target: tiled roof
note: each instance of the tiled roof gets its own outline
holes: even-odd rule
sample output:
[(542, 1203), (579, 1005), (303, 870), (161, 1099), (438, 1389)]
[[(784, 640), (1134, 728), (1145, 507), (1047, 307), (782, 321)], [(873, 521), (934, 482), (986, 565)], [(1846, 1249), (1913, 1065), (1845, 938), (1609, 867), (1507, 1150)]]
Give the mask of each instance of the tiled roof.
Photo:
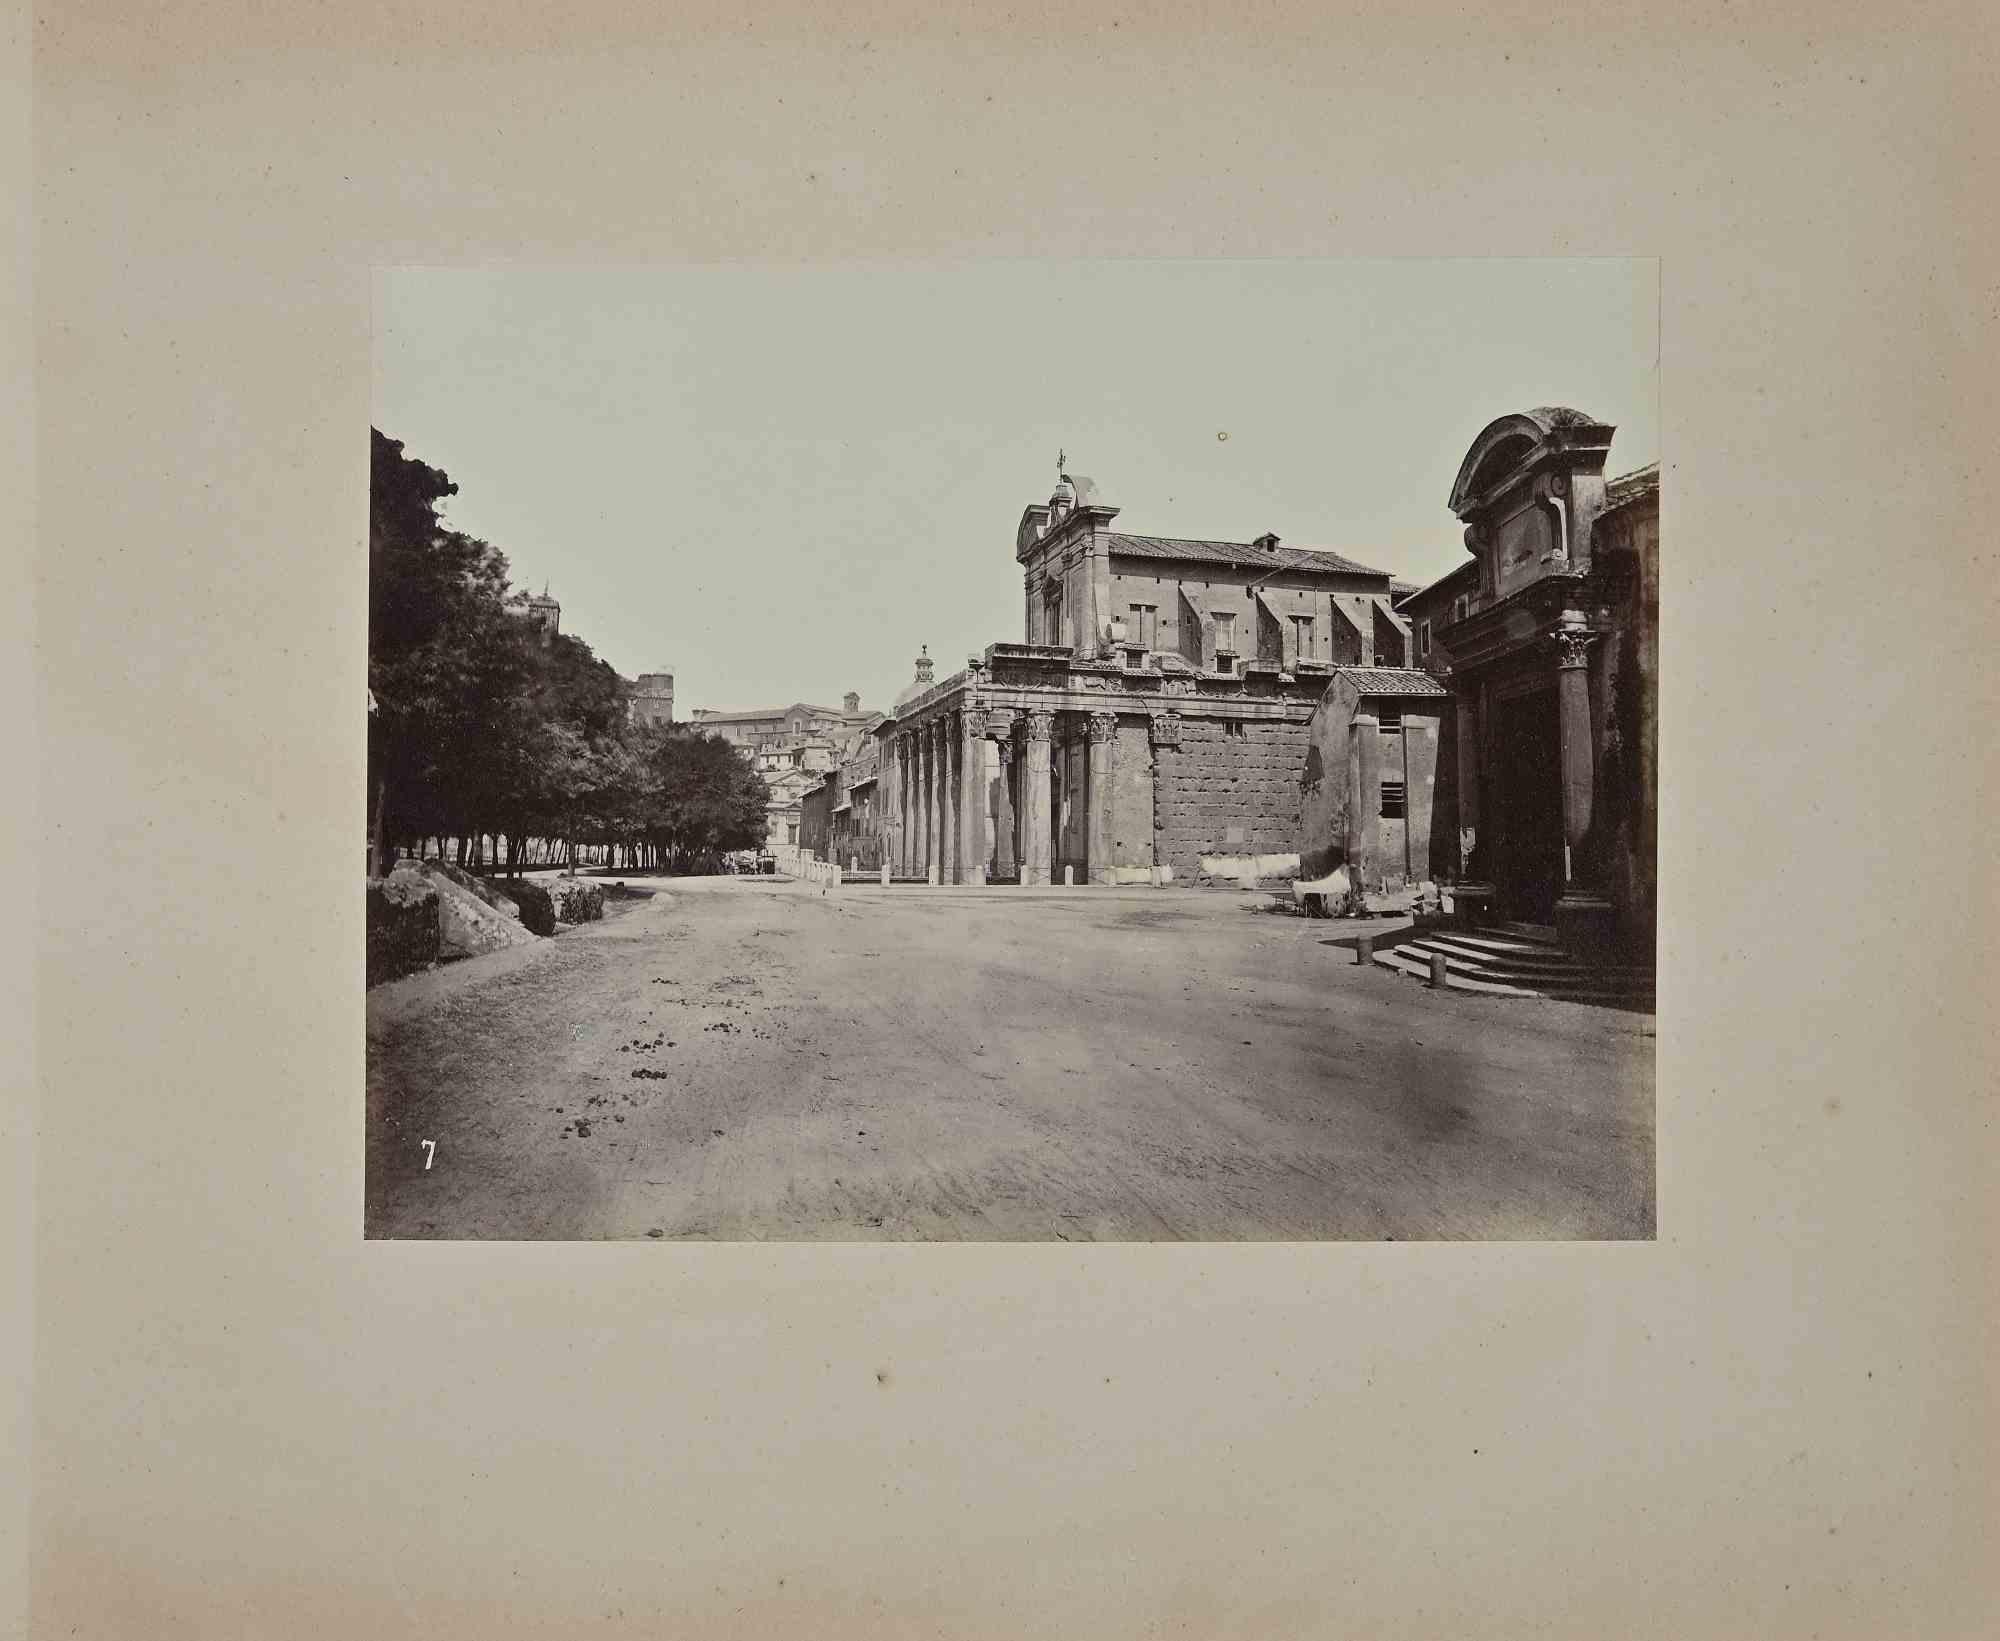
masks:
[(750, 722), (768, 720), (780, 720), (793, 711), (801, 710), (809, 714), (839, 720), (845, 716), (841, 709), (814, 705), (807, 703), (794, 703), (788, 707), (727, 711), (705, 711), (698, 722)]
[(1127, 556), (1213, 563), (1267, 570), (1298, 569), (1380, 576), (1387, 573), (1329, 551), (1279, 547), (1274, 552), (1249, 543), (1171, 538), (1111, 533), (1106, 538), (1110, 552)]
[(1478, 560), (1469, 558), (1450, 571), (1413, 592), (1400, 595), (1394, 601), (1399, 608), (1420, 596), (1442, 588), (1458, 580), (1469, 579), (1477, 574)]
[(1415, 669), (1342, 667), (1335, 669), (1335, 676), (1352, 681), (1360, 693), (1370, 695), (1447, 696), (1451, 692), (1429, 673)]
[(1660, 487), (1660, 472), (1657, 461), (1632, 472), (1608, 480), (1606, 486), (1606, 508), (1615, 508), (1638, 500), (1650, 494), (1657, 494)]

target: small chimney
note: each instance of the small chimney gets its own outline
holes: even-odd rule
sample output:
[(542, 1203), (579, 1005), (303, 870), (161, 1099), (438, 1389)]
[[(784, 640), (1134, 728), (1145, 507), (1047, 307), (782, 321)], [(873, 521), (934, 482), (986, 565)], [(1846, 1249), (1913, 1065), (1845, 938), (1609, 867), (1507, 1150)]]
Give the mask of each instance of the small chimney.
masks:
[(858, 713), (860, 706), (860, 696), (858, 692), (849, 691), (843, 696), (843, 705), (845, 713), (852, 715)]

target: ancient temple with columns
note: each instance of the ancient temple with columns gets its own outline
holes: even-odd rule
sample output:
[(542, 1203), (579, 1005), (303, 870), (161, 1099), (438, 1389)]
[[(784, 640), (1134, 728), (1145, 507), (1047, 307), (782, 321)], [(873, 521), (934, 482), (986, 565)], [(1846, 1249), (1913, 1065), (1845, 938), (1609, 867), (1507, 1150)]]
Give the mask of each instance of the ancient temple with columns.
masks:
[(1015, 535), (1025, 594), (1024, 642), (993, 644), (945, 680), (930, 681), (927, 662), (877, 730), (877, 821), (892, 874), (961, 884), (1136, 883), (1288, 874), (1296, 868), (1300, 773), (1311, 712), (1338, 667), (1408, 665), (1408, 627), (1393, 611), (1390, 575), (1329, 551), (1286, 547), (1270, 533), (1245, 542), (1130, 535), (1088, 479), (1063, 474), (1048, 504), (1026, 508)]

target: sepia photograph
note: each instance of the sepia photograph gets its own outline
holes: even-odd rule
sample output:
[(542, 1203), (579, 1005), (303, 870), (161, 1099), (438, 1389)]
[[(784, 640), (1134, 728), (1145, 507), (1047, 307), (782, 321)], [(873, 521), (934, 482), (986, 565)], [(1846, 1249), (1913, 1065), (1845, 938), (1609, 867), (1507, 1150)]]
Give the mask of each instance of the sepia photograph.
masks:
[(1993, 1628), (1994, 1402), (1994, 724), (1992, 128), (2000, 101), (1988, 8), (1695, 8), (1576, 18), (1518, 5), (959, 7), (85, 5), (49, 0), (10, 35), (16, 211), (14, 515), (16, 925), (7, 1275), (0, 1636), (991, 1641), (1973, 1638)]
[(371, 1238), (1154, 1240), (1649, 1238), (1655, 1233), (1653, 976), (1658, 638), (1657, 266), (1647, 261), (1462, 261), (379, 273), (370, 477), (367, 1225)]

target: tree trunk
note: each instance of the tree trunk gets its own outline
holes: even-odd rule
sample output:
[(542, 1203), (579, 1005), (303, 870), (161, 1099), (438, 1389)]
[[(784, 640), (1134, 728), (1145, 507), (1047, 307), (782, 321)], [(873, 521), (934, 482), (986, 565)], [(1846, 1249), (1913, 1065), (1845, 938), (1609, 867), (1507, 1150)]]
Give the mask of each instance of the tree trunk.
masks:
[(386, 788), (386, 775), (382, 775), (377, 781), (371, 830), (372, 864), (372, 876), (379, 878), (386, 876), (388, 871), (387, 844), (384, 827)]

